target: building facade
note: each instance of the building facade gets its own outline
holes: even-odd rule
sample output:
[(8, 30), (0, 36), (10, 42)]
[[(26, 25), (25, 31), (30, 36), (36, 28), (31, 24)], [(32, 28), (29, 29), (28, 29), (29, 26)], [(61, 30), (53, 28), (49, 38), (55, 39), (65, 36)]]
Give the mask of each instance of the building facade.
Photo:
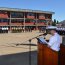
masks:
[(0, 28), (4, 27), (8, 27), (8, 30), (11, 31), (12, 31), (13, 28), (17, 29), (21, 29), (24, 28), (24, 30), (27, 28), (31, 27), (33, 29), (31, 30), (36, 30), (40, 27), (44, 27), (52, 24), (52, 16), (54, 13), (55, 12), (45, 11), (36, 10), (24, 9), (10, 8), (8, 8), (0, 7)]

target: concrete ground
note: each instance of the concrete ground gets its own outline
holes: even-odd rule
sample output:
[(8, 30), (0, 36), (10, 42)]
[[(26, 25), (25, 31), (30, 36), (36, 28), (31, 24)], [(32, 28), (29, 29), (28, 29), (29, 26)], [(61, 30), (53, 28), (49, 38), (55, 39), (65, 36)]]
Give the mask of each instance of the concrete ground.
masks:
[[(29, 53), (29, 45), (30, 47), (29, 42), (28, 40), (41, 34), (43, 34), (38, 32), (39, 31), (32, 31), (34, 32), (20, 33), (12, 33), (4, 34), (0, 34), (0, 65), (29, 65), (29, 56), (30, 58)], [(31, 61), (32, 59), (31, 64), (33, 65), (37, 65), (37, 40), (35, 39), (33, 39), (31, 43), (31, 53), (32, 51), (31, 57)], [(16, 45), (16, 44), (22, 44), (17, 46)]]
[[(29, 56), (29, 48), (30, 48), (29, 41), (28, 40), (37, 36), (44, 33), (39, 33), (39, 31), (27, 32), (27, 33), (8, 33), (8, 34), (0, 34), (0, 65), (29, 65), (29, 58), (30, 56)], [(31, 65), (37, 65), (37, 39), (34, 39), (31, 41)], [(48, 35), (46, 36), (46, 39), (49, 39), (52, 36)], [(21, 44), (21, 45), (18, 45), (18, 44)], [(18, 46), (17, 46), (18, 45)]]
[[(4, 34), (0, 34), (0, 55), (3, 55), (16, 53), (25, 52), (29, 51), (29, 45), (26, 45), (29, 44), (29, 41), (28, 40), (41, 34), (43, 34), (38, 32), (39, 31), (32, 31), (34, 32), (21, 33), (12, 33)], [(34, 44), (38, 45), (37, 44), (37, 40), (35, 39), (33, 39), (31, 43)], [(34, 46), (33, 45), (32, 50), (36, 50), (36, 47)], [(16, 46), (16, 44), (25, 44), (25, 45), (22, 45)]]
[[(29, 54), (29, 52), (22, 52), (20, 53), (12, 54), (0, 56), (0, 65), (30, 65)], [(32, 51), (31, 56), (31, 65), (37, 65), (37, 51)]]

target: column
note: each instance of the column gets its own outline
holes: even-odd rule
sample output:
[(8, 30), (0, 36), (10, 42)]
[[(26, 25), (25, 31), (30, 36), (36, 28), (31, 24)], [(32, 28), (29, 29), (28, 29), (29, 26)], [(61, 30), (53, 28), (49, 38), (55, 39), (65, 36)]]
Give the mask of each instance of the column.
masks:
[(24, 32), (25, 30), (25, 12), (24, 14)]
[(38, 27), (37, 24), (37, 12), (36, 14), (36, 31)]
[(10, 14), (10, 23), (9, 21), (10, 29), (10, 33), (11, 31), (11, 11)]

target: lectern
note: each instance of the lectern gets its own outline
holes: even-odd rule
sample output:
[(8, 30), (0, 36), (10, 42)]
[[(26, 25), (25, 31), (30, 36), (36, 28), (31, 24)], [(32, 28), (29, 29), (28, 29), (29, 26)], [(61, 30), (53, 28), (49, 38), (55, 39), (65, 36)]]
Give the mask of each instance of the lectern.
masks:
[(65, 45), (63, 44), (59, 47), (61, 48), (60, 51), (60, 65), (65, 65)]
[(61, 49), (60, 52), (57, 52), (49, 48), (46, 44), (41, 44), (38, 40), (38, 65), (65, 65), (65, 46), (63, 45), (61, 45)]

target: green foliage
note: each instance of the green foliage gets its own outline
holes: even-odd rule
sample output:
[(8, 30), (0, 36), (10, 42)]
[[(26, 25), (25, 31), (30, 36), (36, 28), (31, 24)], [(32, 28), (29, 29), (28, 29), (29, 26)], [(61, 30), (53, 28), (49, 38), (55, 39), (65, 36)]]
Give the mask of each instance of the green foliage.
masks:
[(52, 21), (52, 26), (56, 26), (56, 19), (54, 19), (53, 23)]
[(58, 19), (57, 21), (57, 25), (59, 23)]
[(58, 25), (59, 21), (55, 19), (54, 20), (52, 23), (52, 26), (56, 26), (57, 23)]

